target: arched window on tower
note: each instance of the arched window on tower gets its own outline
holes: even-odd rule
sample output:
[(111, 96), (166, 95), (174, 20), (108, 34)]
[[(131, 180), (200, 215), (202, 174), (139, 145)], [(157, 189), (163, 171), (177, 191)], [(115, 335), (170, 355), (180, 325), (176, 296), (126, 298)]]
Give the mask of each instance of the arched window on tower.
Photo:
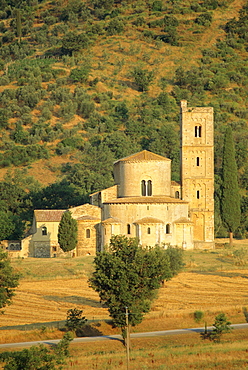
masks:
[(170, 224), (166, 224), (166, 234), (170, 234)]
[(131, 228), (130, 224), (127, 224), (127, 234), (131, 234)]
[(147, 229), (147, 234), (151, 234), (151, 230), (149, 226)]
[(196, 157), (196, 166), (200, 166), (200, 157)]
[(44, 226), (42, 228), (42, 235), (47, 235), (47, 228), (48, 227)]
[(200, 199), (200, 191), (198, 189), (196, 193), (196, 198), (199, 199)]
[(201, 126), (195, 126), (195, 136), (196, 138), (200, 138), (202, 133), (202, 129)]
[(90, 229), (86, 229), (86, 238), (90, 238)]
[(179, 199), (179, 194), (180, 196), (179, 191), (176, 191), (175, 194), (175, 198), (178, 199)]
[(147, 194), (148, 196), (152, 196), (152, 181), (150, 180), (148, 180), (147, 185)]
[(147, 181), (143, 180), (141, 182), (141, 192), (142, 196), (146, 196), (146, 182)]

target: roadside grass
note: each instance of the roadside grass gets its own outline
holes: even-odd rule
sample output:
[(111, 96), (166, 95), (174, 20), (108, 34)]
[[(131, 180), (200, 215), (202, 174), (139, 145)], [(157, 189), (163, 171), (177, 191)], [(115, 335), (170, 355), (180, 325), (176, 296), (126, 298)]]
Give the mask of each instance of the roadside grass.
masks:
[[(149, 369), (171, 369), (175, 370), (188, 369), (232, 369), (236, 368), (241, 369), (247, 369), (248, 364), (247, 355), (247, 348), (248, 342), (246, 330), (236, 330), (223, 337), (222, 343), (215, 343), (207, 341), (202, 341), (199, 334), (193, 333), (182, 335), (176, 335), (165, 337), (131, 339), (130, 365), (130, 369), (134, 370)], [(71, 347), (71, 358), (64, 370), (95, 369), (104, 369), (108, 370), (115, 369), (126, 369), (126, 354), (124, 346), (120, 342), (114, 341), (94, 343), (73, 344)]]

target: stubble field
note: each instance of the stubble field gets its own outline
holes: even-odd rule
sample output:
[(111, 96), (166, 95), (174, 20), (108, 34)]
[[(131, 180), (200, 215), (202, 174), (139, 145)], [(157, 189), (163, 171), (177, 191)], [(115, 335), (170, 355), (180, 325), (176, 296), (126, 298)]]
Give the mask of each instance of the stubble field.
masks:
[[(5, 309), (5, 314), (1, 316), (0, 343), (8, 342), (39, 338), (61, 338), (64, 333), (60, 330), (66, 317), (67, 310), (73, 308), (80, 308), (88, 320), (105, 320), (109, 318), (107, 309), (100, 304), (98, 295), (88, 285), (88, 279), (93, 269), (93, 258), (89, 257), (66, 259), (39, 259), (15, 260), (11, 263), (23, 275), (13, 300), (13, 304)], [(238, 323), (245, 322), (244, 308), (248, 306), (248, 293), (247, 286), (248, 270), (247, 265), (239, 266), (233, 256), (233, 250), (225, 248), (208, 251), (185, 251), (185, 269), (176, 277), (167, 283), (159, 290), (157, 298), (153, 303), (151, 312), (146, 315), (145, 319), (134, 331), (164, 330), (197, 326), (192, 315), (198, 309), (205, 314), (201, 326), (206, 321), (208, 325), (212, 325), (215, 316), (220, 312), (224, 312), (232, 323)], [(103, 321), (97, 331), (105, 334), (119, 333), (109, 325)], [(246, 248), (246, 245), (238, 245), (234, 248)]]

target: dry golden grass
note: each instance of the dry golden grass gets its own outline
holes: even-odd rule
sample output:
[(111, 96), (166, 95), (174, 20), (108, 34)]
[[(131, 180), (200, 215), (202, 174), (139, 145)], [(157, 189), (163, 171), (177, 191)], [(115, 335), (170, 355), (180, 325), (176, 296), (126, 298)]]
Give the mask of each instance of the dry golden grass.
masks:
[[(153, 369), (171, 369), (175, 370), (188, 369), (221, 369), (225, 370), (238, 369), (247, 369), (247, 348), (248, 342), (246, 334), (244, 330), (239, 330), (225, 336), (222, 343), (203, 342), (198, 334), (192, 333), (185, 335), (178, 335), (167, 337), (132, 339), (131, 343), (130, 370)], [(126, 369), (126, 356), (125, 349), (121, 343), (116, 341), (110, 341), (98, 343), (88, 343), (73, 345), (71, 347), (71, 354), (73, 357), (69, 360), (65, 370), (73, 369), (74, 370), (85, 369), (89, 370), (94, 369), (104, 369), (108, 370), (115, 369), (122, 370)]]
[[(195, 267), (190, 267), (167, 283), (159, 290), (157, 299), (153, 302), (151, 311), (143, 322), (134, 329), (135, 331), (162, 330), (185, 327), (196, 327), (193, 317), (194, 311), (199, 310), (204, 312), (204, 319), (208, 324), (212, 324), (217, 313), (224, 311), (232, 323), (245, 322), (245, 318), (243, 314), (243, 307), (248, 307), (247, 284), (248, 269), (236, 266), (227, 258), (221, 257), (225, 250), (215, 251), (210, 252), (196, 251), (185, 252), (185, 260), (187, 264), (193, 258)], [(24, 332), (15, 326), (24, 325), (29, 329), (27, 325), (37, 323), (50, 323), (56, 327), (58, 322), (66, 319), (67, 310), (74, 307), (81, 309), (88, 320), (100, 320), (109, 318), (107, 309), (102, 307), (97, 293), (88, 287), (88, 277), (92, 267), (92, 257), (69, 259), (30, 259), (13, 261), (13, 265), (24, 275), (13, 299), (13, 304), (5, 309), (5, 314), (1, 316), (1, 325), (6, 330), (1, 330), (0, 342), (13, 341), (14, 331), (7, 331), (8, 327), (15, 327), (16, 333), (16, 341), (21, 340)], [(119, 331), (113, 330), (109, 324), (102, 324), (99, 330), (105, 334), (111, 334)], [(55, 329), (52, 336), (56, 338), (63, 334)], [(12, 333), (8, 340), (8, 333)]]

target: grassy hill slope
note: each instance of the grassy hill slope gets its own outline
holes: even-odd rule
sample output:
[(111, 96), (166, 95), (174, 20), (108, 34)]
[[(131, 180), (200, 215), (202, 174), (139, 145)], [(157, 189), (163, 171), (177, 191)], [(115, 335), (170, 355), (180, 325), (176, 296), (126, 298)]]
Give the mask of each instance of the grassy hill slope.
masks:
[[(111, 174), (113, 161), (142, 149), (147, 149), (173, 159), (172, 174), (174, 180), (179, 180), (179, 101), (186, 98), (192, 106), (212, 105), (215, 111), (215, 140), (216, 148), (215, 169), (218, 184), (221, 165), (223, 134), (227, 124), (232, 126), (235, 136), (240, 186), (243, 199), (243, 224), (242, 235), (246, 233), (246, 180), (248, 173), (247, 150), (247, 105), (248, 83), (246, 23), (248, 12), (246, 2), (241, 0), (165, 1), (135, 1), (91, 0), (45, 1), (29, 0), (17, 2), (1, 0), (0, 25), (1, 46), (0, 53), (0, 136), (0, 175), (2, 186), (21, 186), (16, 177), (24, 179), (23, 194), (20, 200), (22, 210), (16, 208), (14, 213), (23, 220), (29, 219), (33, 208), (62, 208), (79, 204), (86, 201), (89, 194), (113, 183)], [(61, 196), (65, 201), (52, 203), (49, 199), (57, 188), (63, 189)], [(1, 199), (5, 204), (9, 196), (7, 192)]]

